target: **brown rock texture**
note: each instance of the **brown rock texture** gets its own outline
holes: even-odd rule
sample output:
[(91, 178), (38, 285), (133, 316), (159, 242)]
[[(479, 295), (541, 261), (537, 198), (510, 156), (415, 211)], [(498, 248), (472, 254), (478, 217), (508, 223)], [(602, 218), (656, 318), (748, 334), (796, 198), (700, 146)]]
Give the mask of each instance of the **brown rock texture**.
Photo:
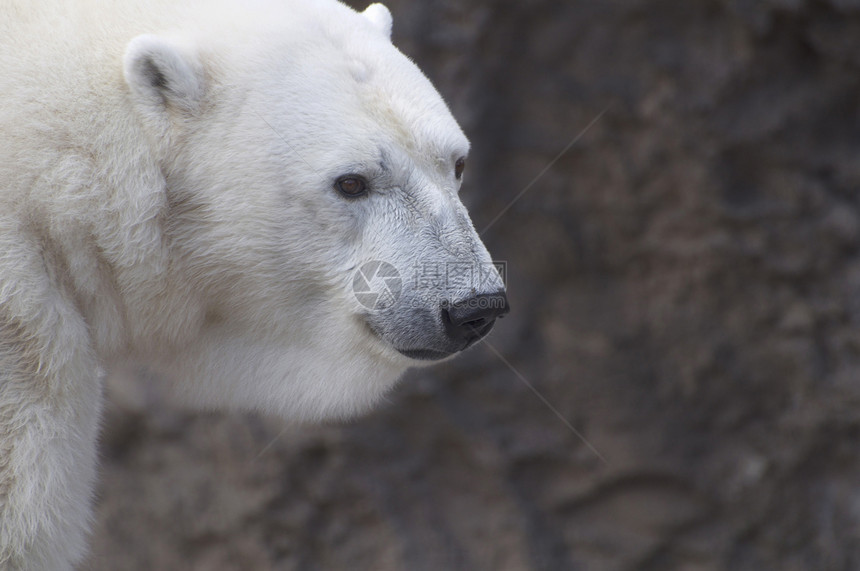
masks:
[(787, 571), (860, 569), (860, 4), (851, 0), (553, 1), (391, 0), (396, 42), (437, 84), (473, 141), (463, 195), (492, 253), (507, 264), (512, 312), (485, 343), (450, 363), (410, 374), (377, 413), (345, 424), (299, 427), (255, 415), (189, 413), (158, 400), (145, 377), (112, 380), (104, 429), (99, 506), (88, 569), (107, 570), (383, 570)]

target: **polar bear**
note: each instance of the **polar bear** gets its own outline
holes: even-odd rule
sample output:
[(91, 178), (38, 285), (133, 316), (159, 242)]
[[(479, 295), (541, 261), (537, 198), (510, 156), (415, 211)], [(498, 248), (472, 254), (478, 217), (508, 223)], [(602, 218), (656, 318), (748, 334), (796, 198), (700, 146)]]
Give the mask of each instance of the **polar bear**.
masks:
[(167, 380), (173, 399), (198, 406), (261, 410), (299, 420), (345, 417), (368, 409), (409, 368), (446, 358), (479, 341), (508, 309), (504, 285), (458, 197), (469, 143), (434, 87), (390, 42), (391, 14), (378, 3), (359, 13), (333, 0), (128, 0), (5, 0), (0, 6), (0, 349), (0, 569), (70, 569), (84, 557), (96, 463), (96, 446), (104, 374), (131, 363), (147, 365)]

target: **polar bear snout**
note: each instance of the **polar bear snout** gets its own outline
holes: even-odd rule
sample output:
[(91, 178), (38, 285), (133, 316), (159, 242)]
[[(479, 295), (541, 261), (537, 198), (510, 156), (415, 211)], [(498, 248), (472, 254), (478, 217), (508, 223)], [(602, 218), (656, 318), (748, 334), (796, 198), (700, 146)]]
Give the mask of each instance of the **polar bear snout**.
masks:
[(445, 359), (472, 346), (490, 333), (497, 319), (508, 313), (510, 309), (505, 291), (499, 290), (493, 293), (474, 294), (455, 302), (443, 301), (435, 308), (416, 308), (400, 312), (396, 310), (368, 316), (368, 321), (374, 333), (392, 346), (401, 354), (412, 359), (422, 361), (435, 361)]
[(505, 290), (490, 294), (478, 294), (452, 304), (443, 304), (442, 311), (442, 321), (446, 333), (452, 342), (465, 349), (487, 335), (493, 327), (496, 319), (502, 317), (510, 311)]

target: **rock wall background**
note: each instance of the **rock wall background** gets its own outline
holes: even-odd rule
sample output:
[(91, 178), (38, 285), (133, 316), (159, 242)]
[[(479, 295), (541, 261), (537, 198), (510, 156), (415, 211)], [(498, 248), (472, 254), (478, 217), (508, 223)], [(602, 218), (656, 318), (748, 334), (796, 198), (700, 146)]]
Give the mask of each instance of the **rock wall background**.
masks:
[(851, 570), (860, 568), (860, 196), (860, 3), (853, 0), (552, 1), (390, 0), (397, 42), (436, 82), (474, 142), (463, 193), (492, 253), (507, 263), (512, 312), (488, 341), (454, 362), (410, 375), (380, 411), (348, 424), (298, 428), (255, 415), (195, 414), (172, 409), (152, 396), (145, 379), (112, 381), (102, 449), (104, 462), (93, 554), (87, 569), (608, 570)]

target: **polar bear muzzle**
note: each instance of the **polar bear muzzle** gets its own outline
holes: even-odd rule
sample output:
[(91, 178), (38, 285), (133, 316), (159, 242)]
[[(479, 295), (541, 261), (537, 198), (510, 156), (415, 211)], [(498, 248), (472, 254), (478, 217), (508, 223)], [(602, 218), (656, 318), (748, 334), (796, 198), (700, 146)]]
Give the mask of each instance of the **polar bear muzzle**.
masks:
[(441, 338), (435, 341), (438, 347), (446, 347), (442, 349), (430, 348), (418, 349), (397, 349), (404, 355), (412, 359), (429, 361), (443, 359), (470, 347), (485, 337), (492, 329), (496, 320), (510, 312), (505, 291), (490, 294), (479, 294), (457, 302), (453, 304), (443, 303), (440, 313), (440, 319), (443, 325)]

